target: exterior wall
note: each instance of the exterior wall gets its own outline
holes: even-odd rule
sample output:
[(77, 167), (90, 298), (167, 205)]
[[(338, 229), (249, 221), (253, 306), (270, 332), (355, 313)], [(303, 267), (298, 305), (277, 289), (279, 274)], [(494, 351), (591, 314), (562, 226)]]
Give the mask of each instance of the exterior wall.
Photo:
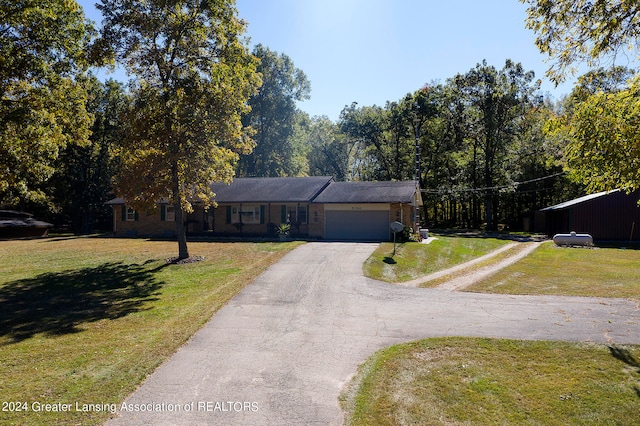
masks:
[[(251, 206), (260, 205), (264, 214), (260, 224), (244, 224), (240, 226), (228, 220), (227, 208), (235, 206), (240, 208), (240, 204), (221, 204), (206, 211), (202, 207), (194, 206), (194, 212), (187, 216), (187, 233), (210, 233), (214, 235), (220, 235), (275, 236), (275, 227), (282, 223), (283, 215), (282, 204), (273, 204), (246, 204)], [(161, 221), (160, 207), (148, 213), (144, 212), (138, 212), (136, 221), (122, 220), (122, 205), (113, 205), (114, 221), (114, 233), (118, 236), (136, 237), (153, 236), (175, 236), (175, 221)], [(325, 204), (305, 204), (301, 203), (300, 206), (307, 206), (307, 223), (292, 226), (292, 235), (323, 239), (325, 235)], [(390, 221), (398, 221), (411, 227), (414, 214), (414, 207), (408, 204), (393, 203), (389, 205)], [(291, 207), (297, 207), (297, 203), (285, 204)]]
[(193, 208), (193, 212), (187, 215), (187, 234), (192, 233), (203, 233), (211, 230), (213, 226), (212, 221), (212, 209), (206, 210), (201, 206), (195, 205)]
[(325, 204), (311, 204), (309, 210), (309, 237), (316, 238), (324, 238), (325, 218)]
[(113, 205), (114, 221), (114, 231), (115, 235), (120, 236), (134, 237), (139, 236), (170, 236), (175, 235), (175, 221), (161, 221), (160, 209), (155, 209), (150, 212), (137, 212), (136, 220), (132, 221), (123, 220), (122, 209), (123, 205)]
[(221, 204), (212, 211), (213, 219), (213, 234), (218, 235), (275, 235), (277, 226), (287, 221), (286, 209), (283, 213), (283, 208), (290, 208), (307, 207), (307, 220), (302, 223), (293, 222), (291, 228), (291, 234), (294, 236), (298, 235), (303, 236), (309, 235), (310, 225), (309, 225), (311, 210), (311, 206), (305, 203), (289, 203), (285, 204), (279, 203), (250, 203), (242, 204), (243, 207), (252, 206), (259, 206), (262, 216), (259, 223), (244, 223), (240, 225), (239, 221), (231, 216), (229, 209), (236, 207), (240, 208), (241, 204)]
[[(390, 207), (390, 221), (397, 221), (408, 227), (414, 228), (413, 218), (415, 217), (415, 207), (411, 205), (407, 204), (396, 203), (392, 203)], [(416, 232), (418, 230), (413, 230)]]

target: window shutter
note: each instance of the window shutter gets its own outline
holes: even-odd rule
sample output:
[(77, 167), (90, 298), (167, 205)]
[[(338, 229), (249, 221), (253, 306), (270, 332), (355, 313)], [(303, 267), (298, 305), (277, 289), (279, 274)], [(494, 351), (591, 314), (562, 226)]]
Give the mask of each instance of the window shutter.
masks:
[(136, 221), (137, 222), (139, 218), (138, 213), (138, 212), (136, 209), (134, 212), (134, 221)]
[(121, 221), (126, 221), (127, 211), (127, 209), (126, 205), (122, 205), (121, 210)]
[(160, 207), (160, 220), (164, 222), (165, 220), (166, 222), (166, 205), (162, 204)]
[(231, 206), (226, 206), (226, 224), (231, 224)]
[(287, 210), (286, 205), (282, 205), (281, 208), (281, 223), (286, 223), (287, 221)]
[(260, 224), (264, 224), (265, 222), (265, 207), (266, 206), (262, 205), (260, 207)]

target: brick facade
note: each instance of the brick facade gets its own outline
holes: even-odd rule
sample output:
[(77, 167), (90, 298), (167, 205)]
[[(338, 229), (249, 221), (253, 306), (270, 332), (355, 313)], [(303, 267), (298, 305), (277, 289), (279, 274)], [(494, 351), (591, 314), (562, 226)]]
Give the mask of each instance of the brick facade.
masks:
[(149, 212), (135, 212), (133, 218), (127, 216), (126, 211), (126, 206), (122, 205), (113, 205), (114, 220), (113, 224), (114, 228), (114, 233), (118, 236), (128, 236), (132, 237), (141, 236), (175, 236), (175, 222), (171, 221), (161, 220), (160, 207)]
[[(212, 226), (213, 235), (275, 235), (277, 226), (283, 223), (291, 223), (291, 235), (309, 236), (309, 203), (231, 203), (229, 204), (220, 204), (215, 208), (211, 208)], [(249, 212), (251, 216), (247, 221), (240, 218), (241, 211)]]
[(323, 238), (324, 236), (325, 219), (324, 204), (310, 204), (309, 225), (309, 237), (316, 238)]
[(414, 230), (414, 232), (418, 232), (418, 230), (414, 229), (415, 225), (413, 219), (415, 216), (415, 207), (411, 205), (407, 204), (395, 203), (390, 204), (390, 217), (391, 221), (397, 221)]
[[(287, 217), (285, 208), (291, 209), (306, 208), (307, 214), (306, 221), (300, 223), (292, 222), (291, 235), (297, 236), (323, 239), (325, 228), (325, 204), (314, 204), (298, 203), (274, 204), (243, 204), (242, 207), (257, 207), (261, 215), (259, 223), (245, 223), (241, 225), (231, 217), (230, 210), (234, 208), (241, 209), (241, 204), (233, 204), (219, 205), (206, 211), (201, 207), (195, 206), (193, 213), (187, 215), (187, 232), (191, 234), (229, 235), (266, 236), (274, 236), (276, 227)], [(118, 236), (141, 237), (168, 237), (175, 236), (175, 222), (166, 220), (161, 213), (162, 205), (150, 212), (135, 212), (135, 217), (127, 220), (126, 207), (122, 205), (113, 205), (114, 219), (114, 233)], [(414, 215), (414, 207), (408, 204), (392, 203), (390, 207), (390, 220), (400, 222), (412, 228), (412, 219)]]
[[(195, 235), (228, 236), (277, 236), (277, 226), (283, 223), (290, 223), (292, 236), (316, 238), (325, 238), (325, 232), (357, 238), (364, 237), (370, 232), (374, 239), (381, 238), (387, 226), (386, 221), (398, 221), (409, 227), (414, 227), (415, 203), (422, 205), (419, 193), (413, 182), (334, 182), (331, 177), (308, 177), (304, 178), (238, 178), (229, 185), (220, 183), (212, 184), (218, 205), (207, 210), (195, 204), (193, 212), (187, 215), (186, 228), (188, 234)], [(124, 198), (117, 198), (106, 203), (112, 206), (114, 215), (113, 228), (117, 236), (153, 236), (170, 237), (175, 236), (175, 225), (172, 207), (161, 200), (151, 212), (134, 212), (126, 207)], [(353, 212), (347, 216), (332, 211), (344, 211)], [(374, 212), (389, 212), (387, 217)], [(342, 230), (338, 226), (352, 223)]]

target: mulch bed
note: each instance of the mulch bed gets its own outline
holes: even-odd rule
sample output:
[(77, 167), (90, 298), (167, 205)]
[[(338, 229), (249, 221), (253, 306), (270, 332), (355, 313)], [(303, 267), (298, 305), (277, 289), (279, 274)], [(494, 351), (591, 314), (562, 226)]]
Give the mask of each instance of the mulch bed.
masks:
[(181, 259), (177, 257), (174, 257), (166, 259), (165, 262), (168, 264), (188, 264), (202, 261), (206, 258), (203, 256), (189, 256), (191, 257)]

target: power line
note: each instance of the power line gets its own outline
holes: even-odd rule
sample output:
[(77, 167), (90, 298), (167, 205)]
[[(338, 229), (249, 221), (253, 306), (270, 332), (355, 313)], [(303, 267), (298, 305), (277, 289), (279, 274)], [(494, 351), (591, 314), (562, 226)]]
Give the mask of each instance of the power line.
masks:
[(498, 186), (475, 188), (449, 189), (450, 190), (436, 190), (422, 189), (421, 192), (427, 194), (432, 194), (436, 195), (449, 194), (459, 192), (484, 192), (492, 190), (497, 190), (515, 188), (519, 186), (531, 183), (545, 180), (560, 176), (565, 174), (565, 172), (560, 172), (554, 174), (542, 177), (520, 182), (516, 181), (511, 184)]

